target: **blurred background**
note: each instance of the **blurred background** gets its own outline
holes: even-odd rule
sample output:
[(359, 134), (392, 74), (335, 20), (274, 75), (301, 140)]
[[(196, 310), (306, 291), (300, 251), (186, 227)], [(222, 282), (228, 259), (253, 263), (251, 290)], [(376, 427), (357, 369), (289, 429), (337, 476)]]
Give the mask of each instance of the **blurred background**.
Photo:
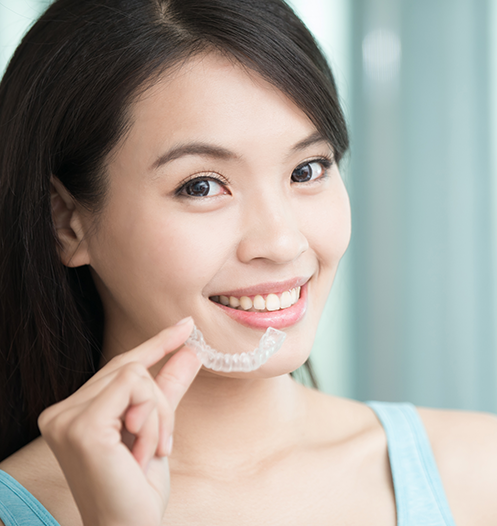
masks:
[[(323, 392), (363, 400), (410, 401), (418, 405), (497, 412), (497, 327), (496, 318), (497, 288), (497, 148), (497, 36), (497, 0), (289, 0), (314, 34), (332, 65), (351, 132), (351, 151), (341, 168), (351, 198), (353, 221), (352, 244), (343, 260), (321, 322), (311, 357)], [(50, 2), (43, 0), (0, 0), (0, 74), (26, 29)]]

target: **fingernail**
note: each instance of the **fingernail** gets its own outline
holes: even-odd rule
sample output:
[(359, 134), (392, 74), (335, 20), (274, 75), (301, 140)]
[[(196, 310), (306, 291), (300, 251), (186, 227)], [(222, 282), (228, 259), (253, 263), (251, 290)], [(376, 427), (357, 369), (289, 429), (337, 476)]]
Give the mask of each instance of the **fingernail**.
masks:
[(189, 322), (192, 318), (193, 317), (189, 316), (185, 318), (184, 318), (175, 324), (177, 326), (183, 325)]
[(173, 436), (171, 435), (168, 440), (166, 447), (166, 456), (170, 456), (172, 452), (173, 444)]

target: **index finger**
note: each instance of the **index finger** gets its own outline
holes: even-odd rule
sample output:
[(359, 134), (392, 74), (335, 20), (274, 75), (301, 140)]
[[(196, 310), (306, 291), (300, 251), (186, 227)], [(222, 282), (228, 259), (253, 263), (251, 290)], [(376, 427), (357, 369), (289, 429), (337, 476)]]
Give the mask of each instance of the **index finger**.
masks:
[(184, 343), (191, 333), (193, 328), (193, 319), (189, 317), (182, 320), (175, 325), (169, 327), (130, 351), (124, 353), (117, 356), (114, 362), (110, 362), (103, 368), (107, 373), (128, 363), (137, 362), (143, 365), (148, 369), (161, 360), (164, 356), (180, 347)]

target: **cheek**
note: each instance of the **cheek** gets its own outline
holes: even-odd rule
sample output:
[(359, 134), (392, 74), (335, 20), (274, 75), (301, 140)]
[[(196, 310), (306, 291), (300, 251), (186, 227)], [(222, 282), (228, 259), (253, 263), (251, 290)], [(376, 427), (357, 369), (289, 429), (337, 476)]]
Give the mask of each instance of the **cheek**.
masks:
[(162, 269), (158, 272), (162, 275), (171, 289), (198, 294), (213, 278), (223, 267), (234, 251), (237, 241), (237, 231), (234, 227), (235, 222), (227, 220), (223, 214), (214, 215), (194, 214), (172, 214), (160, 221), (148, 233), (144, 242), (149, 249), (150, 261), (146, 264), (155, 269)]
[[(108, 214), (106, 226), (94, 245), (92, 264), (107, 288), (119, 295), (123, 289), (128, 297), (133, 291), (133, 299), (153, 296), (164, 300), (164, 296), (177, 300), (193, 293), (197, 294), (220, 268), (234, 245), (233, 233), (226, 228), (227, 222), (221, 218), (207, 221), (202, 214), (187, 214), (168, 210), (163, 206), (153, 206), (149, 203), (147, 207), (137, 207), (133, 210), (119, 211)], [(223, 232), (222, 238), (218, 232)]]
[(302, 210), (305, 215), (302, 219), (303, 229), (311, 247), (318, 257), (321, 267), (330, 268), (335, 271), (340, 260), (348, 246), (351, 234), (351, 220), (349, 198), (342, 181), (338, 178), (330, 192), (324, 193)]

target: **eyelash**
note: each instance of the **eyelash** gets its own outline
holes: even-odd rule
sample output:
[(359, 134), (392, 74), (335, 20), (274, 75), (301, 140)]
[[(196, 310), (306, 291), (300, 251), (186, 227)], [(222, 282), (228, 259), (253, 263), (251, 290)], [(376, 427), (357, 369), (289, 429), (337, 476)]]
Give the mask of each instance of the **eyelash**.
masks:
[[(223, 177), (215, 177), (211, 175), (197, 176), (194, 175), (181, 182), (175, 191), (175, 197), (197, 198), (194, 196), (182, 193), (189, 184), (199, 181), (204, 181), (208, 180), (213, 181), (225, 188), (231, 184), (227, 178)], [(323, 169), (323, 174), (318, 179), (306, 182), (292, 182), (292, 184), (299, 184), (299, 185), (319, 182), (327, 179), (329, 170), (335, 163), (333, 157), (319, 157), (317, 158), (311, 159), (302, 163), (295, 168), (292, 173), (304, 167), (313, 163), (320, 163)]]
[(294, 169), (294, 172), (306, 166), (314, 163), (318, 163), (322, 166), (323, 172), (321, 176), (317, 179), (311, 181), (303, 182), (297, 183), (299, 182), (294, 181), (293, 184), (304, 184), (315, 183), (323, 181), (327, 179), (329, 174), (328, 173), (332, 166), (334, 165), (335, 161), (333, 157), (321, 157), (309, 160), (302, 163)]
[(209, 175), (198, 176), (194, 175), (181, 182), (177, 189), (175, 191), (175, 195), (178, 197), (195, 198), (195, 196), (191, 196), (186, 194), (182, 194), (183, 190), (190, 184), (199, 181), (213, 181), (222, 186), (223, 187), (228, 187), (231, 183), (227, 178), (218, 176), (216, 177)]

